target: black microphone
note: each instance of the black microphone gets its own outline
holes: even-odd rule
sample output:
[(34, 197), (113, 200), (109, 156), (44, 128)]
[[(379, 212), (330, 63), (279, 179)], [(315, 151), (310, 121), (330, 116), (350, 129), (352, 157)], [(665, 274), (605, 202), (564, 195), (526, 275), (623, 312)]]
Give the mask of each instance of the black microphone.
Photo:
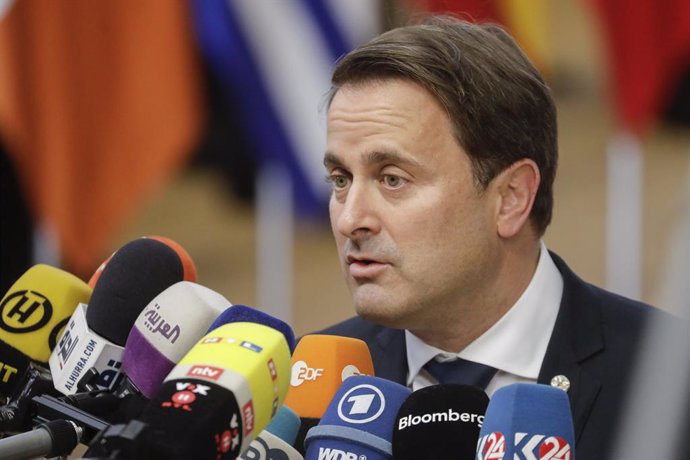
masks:
[(0, 460), (15, 460), (30, 459), (38, 457), (52, 457), (69, 455), (78, 444), (81, 436), (81, 428), (71, 422), (63, 420), (56, 420), (38, 426), (32, 431), (0, 439)]
[(432, 460), (446, 458), (452, 453), (452, 458), (460, 460), (474, 460), (476, 447), (489, 399), (485, 392), (478, 387), (458, 384), (446, 384), (426, 387), (412, 393), (403, 403), (398, 412), (392, 438), (393, 457), (397, 460)]
[[(284, 323), (278, 328), (250, 322), (235, 322), (214, 328), (189, 351), (166, 378), (164, 383), (139, 417), (126, 425), (113, 425), (92, 442), (87, 453), (91, 457), (164, 459), (208, 458), (235, 459), (268, 423), (278, 410), (287, 392), (290, 375), (290, 349), (288, 343), (295, 339), (292, 330)], [(250, 307), (234, 306), (229, 311), (237, 308), (243, 317)], [(257, 313), (249, 316), (259, 318), (269, 316)]]
[(128, 243), (115, 252), (104, 269), (94, 288), (88, 306), (80, 304), (73, 314), (49, 359), (50, 368), (55, 386), (62, 393), (67, 395), (79, 392), (78, 383), (88, 369), (94, 369), (100, 378), (95, 381), (100, 389), (112, 389), (120, 382), (123, 348), (128, 335), (141, 311), (161, 292), (173, 284), (184, 279), (184, 265), (178, 254), (169, 246), (159, 241), (146, 238), (139, 238)]

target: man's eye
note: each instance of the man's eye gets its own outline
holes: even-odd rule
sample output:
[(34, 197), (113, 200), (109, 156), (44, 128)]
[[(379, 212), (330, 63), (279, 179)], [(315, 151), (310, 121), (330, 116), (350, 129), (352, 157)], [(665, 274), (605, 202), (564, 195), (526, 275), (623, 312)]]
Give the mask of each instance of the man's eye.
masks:
[(404, 183), (404, 179), (399, 176), (391, 175), (386, 175), (383, 177), (383, 181), (386, 186), (394, 188), (400, 187)]
[(328, 181), (331, 182), (334, 188), (339, 189), (345, 188), (348, 184), (349, 181), (347, 177), (343, 175), (338, 175), (334, 174), (327, 177)]

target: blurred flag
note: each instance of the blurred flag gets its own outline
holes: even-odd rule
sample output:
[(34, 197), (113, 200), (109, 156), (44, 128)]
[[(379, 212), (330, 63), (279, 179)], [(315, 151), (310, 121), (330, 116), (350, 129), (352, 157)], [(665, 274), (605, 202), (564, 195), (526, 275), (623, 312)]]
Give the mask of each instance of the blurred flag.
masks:
[(200, 134), (202, 99), (200, 92), (198, 61), (193, 43), (187, 2), (183, 0), (161, 0), (138, 2), (76, 0), (60, 1), (24, 0), (10, 3), (0, 22), (0, 135), (19, 174), (36, 223), (56, 229), (63, 263), (74, 273), (88, 275), (102, 259), (108, 247), (108, 239), (134, 211), (138, 204), (161, 186), (183, 163), (192, 151)]
[(614, 101), (623, 128), (640, 134), (659, 118), (679, 87), (684, 73), (690, 68), (690, 2), (686, 0), (588, 0), (599, 17), (609, 54), (611, 87)]
[(493, 22), (501, 24), (507, 28), (540, 71), (547, 76), (552, 73), (552, 53), (549, 37), (550, 11), (549, 0), (408, 0), (414, 8), (423, 11), (437, 13), (452, 13), (462, 18), (476, 22)]
[(356, 46), (374, 36), (379, 30), (379, 1), (365, 0), (295, 0), (285, 1), (263, 0), (191, 0), (201, 49), (213, 72), (222, 82), (228, 102), (239, 115), (245, 135), (260, 157), (260, 163), (276, 165), (289, 174), (295, 208), (300, 215), (319, 215), (325, 211), (329, 190), (324, 178), (322, 162), (325, 145), (325, 115), (320, 109), (330, 85), (330, 73), (337, 58)]

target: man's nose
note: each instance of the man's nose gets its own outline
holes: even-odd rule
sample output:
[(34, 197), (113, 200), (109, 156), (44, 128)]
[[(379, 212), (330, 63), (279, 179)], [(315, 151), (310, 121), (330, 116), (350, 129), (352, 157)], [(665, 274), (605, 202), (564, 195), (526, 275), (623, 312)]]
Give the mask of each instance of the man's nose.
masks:
[(334, 226), (337, 231), (348, 238), (357, 238), (372, 233), (378, 233), (380, 230), (380, 223), (377, 210), (376, 197), (373, 187), (365, 183), (358, 183), (355, 181), (351, 185), (343, 202), (336, 203), (332, 203), (332, 211), (335, 211), (335, 216), (332, 212), (331, 218), (335, 218)]

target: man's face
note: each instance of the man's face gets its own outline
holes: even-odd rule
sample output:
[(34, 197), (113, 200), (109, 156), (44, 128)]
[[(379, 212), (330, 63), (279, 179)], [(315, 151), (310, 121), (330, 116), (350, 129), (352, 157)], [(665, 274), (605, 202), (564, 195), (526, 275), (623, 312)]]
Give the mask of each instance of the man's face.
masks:
[(458, 312), (473, 312), (482, 307), (475, 302), (485, 296), (492, 276), (497, 270), (497, 241), (495, 221), (498, 206), (491, 190), (481, 191), (474, 185), (470, 160), (454, 138), (447, 114), (437, 101), (423, 88), (411, 82), (397, 79), (359, 85), (346, 85), (337, 92), (329, 109), (327, 123), (327, 151), (324, 162), (333, 188), (330, 200), (330, 219), (345, 277), (359, 315), (384, 325), (409, 329), (432, 327), (435, 323), (457, 317)]

